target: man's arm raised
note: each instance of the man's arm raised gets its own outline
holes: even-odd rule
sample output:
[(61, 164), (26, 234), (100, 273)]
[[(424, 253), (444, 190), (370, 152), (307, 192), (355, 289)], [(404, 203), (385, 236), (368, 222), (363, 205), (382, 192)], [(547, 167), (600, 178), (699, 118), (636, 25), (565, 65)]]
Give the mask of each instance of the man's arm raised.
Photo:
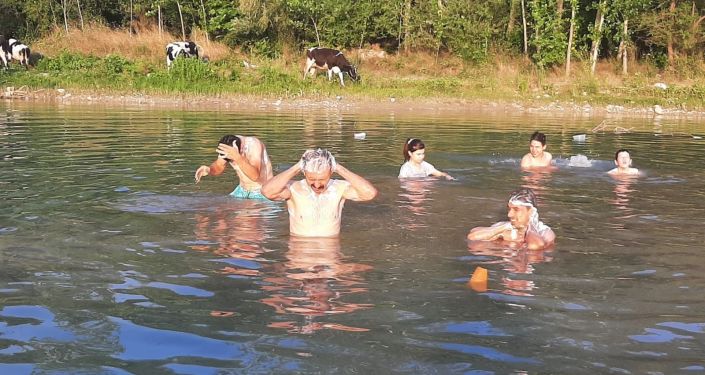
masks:
[(344, 198), (356, 201), (369, 201), (376, 197), (377, 193), (377, 189), (367, 180), (344, 167), (340, 164), (337, 164), (334, 171), (350, 183), (350, 185), (343, 195)]
[[(217, 151), (225, 154), (227, 159), (231, 159), (250, 180), (255, 181), (259, 179), (261, 163), (261, 148), (259, 144), (251, 146), (255, 149), (249, 150), (249, 154), (243, 156), (238, 149), (239, 148), (220, 143), (218, 146)], [(255, 154), (260, 157), (254, 157)]]
[(298, 162), (287, 170), (275, 176), (264, 184), (261, 189), (261, 193), (267, 198), (271, 200), (286, 200), (291, 198), (291, 193), (288, 187), (288, 183), (301, 172), (301, 162)]

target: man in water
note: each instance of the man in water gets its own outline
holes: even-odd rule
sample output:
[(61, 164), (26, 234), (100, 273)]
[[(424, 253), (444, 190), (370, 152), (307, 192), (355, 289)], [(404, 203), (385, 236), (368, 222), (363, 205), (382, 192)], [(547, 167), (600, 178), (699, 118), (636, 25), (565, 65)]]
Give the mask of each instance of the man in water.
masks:
[[(286, 200), (290, 219), (290, 233), (295, 236), (310, 237), (337, 237), (340, 230), (342, 209), (346, 199), (357, 201), (367, 201), (372, 199), (377, 195), (377, 191), (372, 184), (362, 177), (348, 170), (340, 164), (336, 164), (335, 159), (329, 151), (320, 148), (315, 150), (307, 150), (298, 163), (268, 181), (262, 188), (262, 194), (272, 200)], [(302, 171), (304, 179), (295, 182), (291, 182)], [(330, 179), (334, 172), (345, 180)]]
[(530, 141), (530, 152), (523, 157), (521, 161), (521, 169), (542, 168), (551, 166), (552, 156), (549, 152), (546, 152), (546, 135), (537, 131), (532, 134)]
[(508, 204), (508, 215), (509, 221), (504, 221), (496, 223), (489, 227), (477, 227), (472, 229), (467, 236), (468, 240), (475, 241), (499, 241), (511, 244), (526, 244), (527, 248), (531, 250), (540, 250), (550, 246), (555, 242), (555, 235), (552, 229), (539, 220), (538, 213), (536, 206), (536, 198), (534, 193), (531, 189), (523, 188), (516, 191), (512, 192)]
[(228, 164), (235, 170), (239, 178), (239, 184), (230, 195), (237, 198), (250, 199), (266, 199), (260, 192), (262, 186), (265, 182), (273, 177), (272, 166), (264, 144), (256, 137), (229, 135), (222, 137), (217, 148), (218, 158), (209, 166), (201, 165), (195, 173), (196, 184), (206, 175), (216, 176), (222, 174)]
[(619, 149), (615, 154), (615, 161), (616, 168), (609, 171), (607, 173), (613, 176), (639, 176), (639, 170), (631, 167), (632, 161), (629, 150), (625, 149)]

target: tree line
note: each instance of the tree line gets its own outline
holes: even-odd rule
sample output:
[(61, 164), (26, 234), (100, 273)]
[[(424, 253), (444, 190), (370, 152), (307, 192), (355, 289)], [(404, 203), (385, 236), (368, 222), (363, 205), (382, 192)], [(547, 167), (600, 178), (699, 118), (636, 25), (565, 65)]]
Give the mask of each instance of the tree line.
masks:
[(700, 61), (705, 43), (703, 24), (705, 17), (705, 0), (376, 0), (31, 0), (3, 0), (0, 6), (0, 33), (30, 41), (57, 30), (82, 27), (89, 22), (98, 22), (113, 27), (135, 29), (136, 24), (149, 23), (185, 38), (195, 29), (207, 31), (207, 37), (244, 50), (272, 57), (288, 47), (298, 49), (308, 46), (325, 46), (346, 49), (378, 44), (387, 51), (406, 53), (416, 51), (457, 55), (470, 62), (483, 63), (496, 54), (523, 55), (539, 68), (564, 67), (569, 71), (571, 61), (588, 61), (593, 70), (598, 59), (613, 59), (620, 62), (625, 74), (632, 60), (648, 61), (662, 68), (672, 67), (680, 61)]

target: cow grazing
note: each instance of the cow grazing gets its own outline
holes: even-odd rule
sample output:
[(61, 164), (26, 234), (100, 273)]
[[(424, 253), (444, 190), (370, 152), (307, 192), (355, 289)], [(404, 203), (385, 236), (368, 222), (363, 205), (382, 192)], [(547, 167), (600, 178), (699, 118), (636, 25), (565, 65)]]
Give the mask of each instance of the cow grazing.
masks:
[(27, 69), (29, 68), (30, 56), (30, 51), (29, 47), (15, 39), (12, 38), (6, 39), (0, 35), (0, 58), (6, 70), (9, 66), (9, 64), (12, 60), (16, 60)]
[(166, 59), (167, 67), (170, 68), (172, 64), (177, 57), (192, 57), (199, 58), (199, 48), (194, 42), (190, 41), (186, 41), (184, 42), (175, 42), (169, 43), (166, 47)]
[(315, 74), (315, 69), (327, 70), (328, 79), (331, 80), (333, 74), (338, 74), (340, 81), (340, 85), (344, 87), (343, 73), (347, 73), (353, 81), (358, 81), (360, 78), (355, 67), (346, 59), (342, 52), (334, 49), (326, 48), (311, 48), (307, 50), (306, 57), (306, 64), (303, 78), (305, 79), (308, 74), (312, 75)]

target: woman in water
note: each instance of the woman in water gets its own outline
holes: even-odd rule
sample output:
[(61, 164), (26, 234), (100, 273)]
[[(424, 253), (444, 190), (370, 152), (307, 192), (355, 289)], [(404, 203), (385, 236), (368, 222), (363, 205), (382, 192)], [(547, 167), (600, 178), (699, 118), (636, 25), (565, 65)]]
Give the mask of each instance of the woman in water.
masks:
[(410, 138), (406, 140), (403, 149), (403, 153), (405, 161), (400, 170), (399, 178), (424, 178), (429, 176), (444, 177), (448, 180), (454, 180), (454, 178), (447, 173), (437, 170), (434, 166), (429, 163), (424, 161), (425, 155), (425, 145), (420, 139)]

